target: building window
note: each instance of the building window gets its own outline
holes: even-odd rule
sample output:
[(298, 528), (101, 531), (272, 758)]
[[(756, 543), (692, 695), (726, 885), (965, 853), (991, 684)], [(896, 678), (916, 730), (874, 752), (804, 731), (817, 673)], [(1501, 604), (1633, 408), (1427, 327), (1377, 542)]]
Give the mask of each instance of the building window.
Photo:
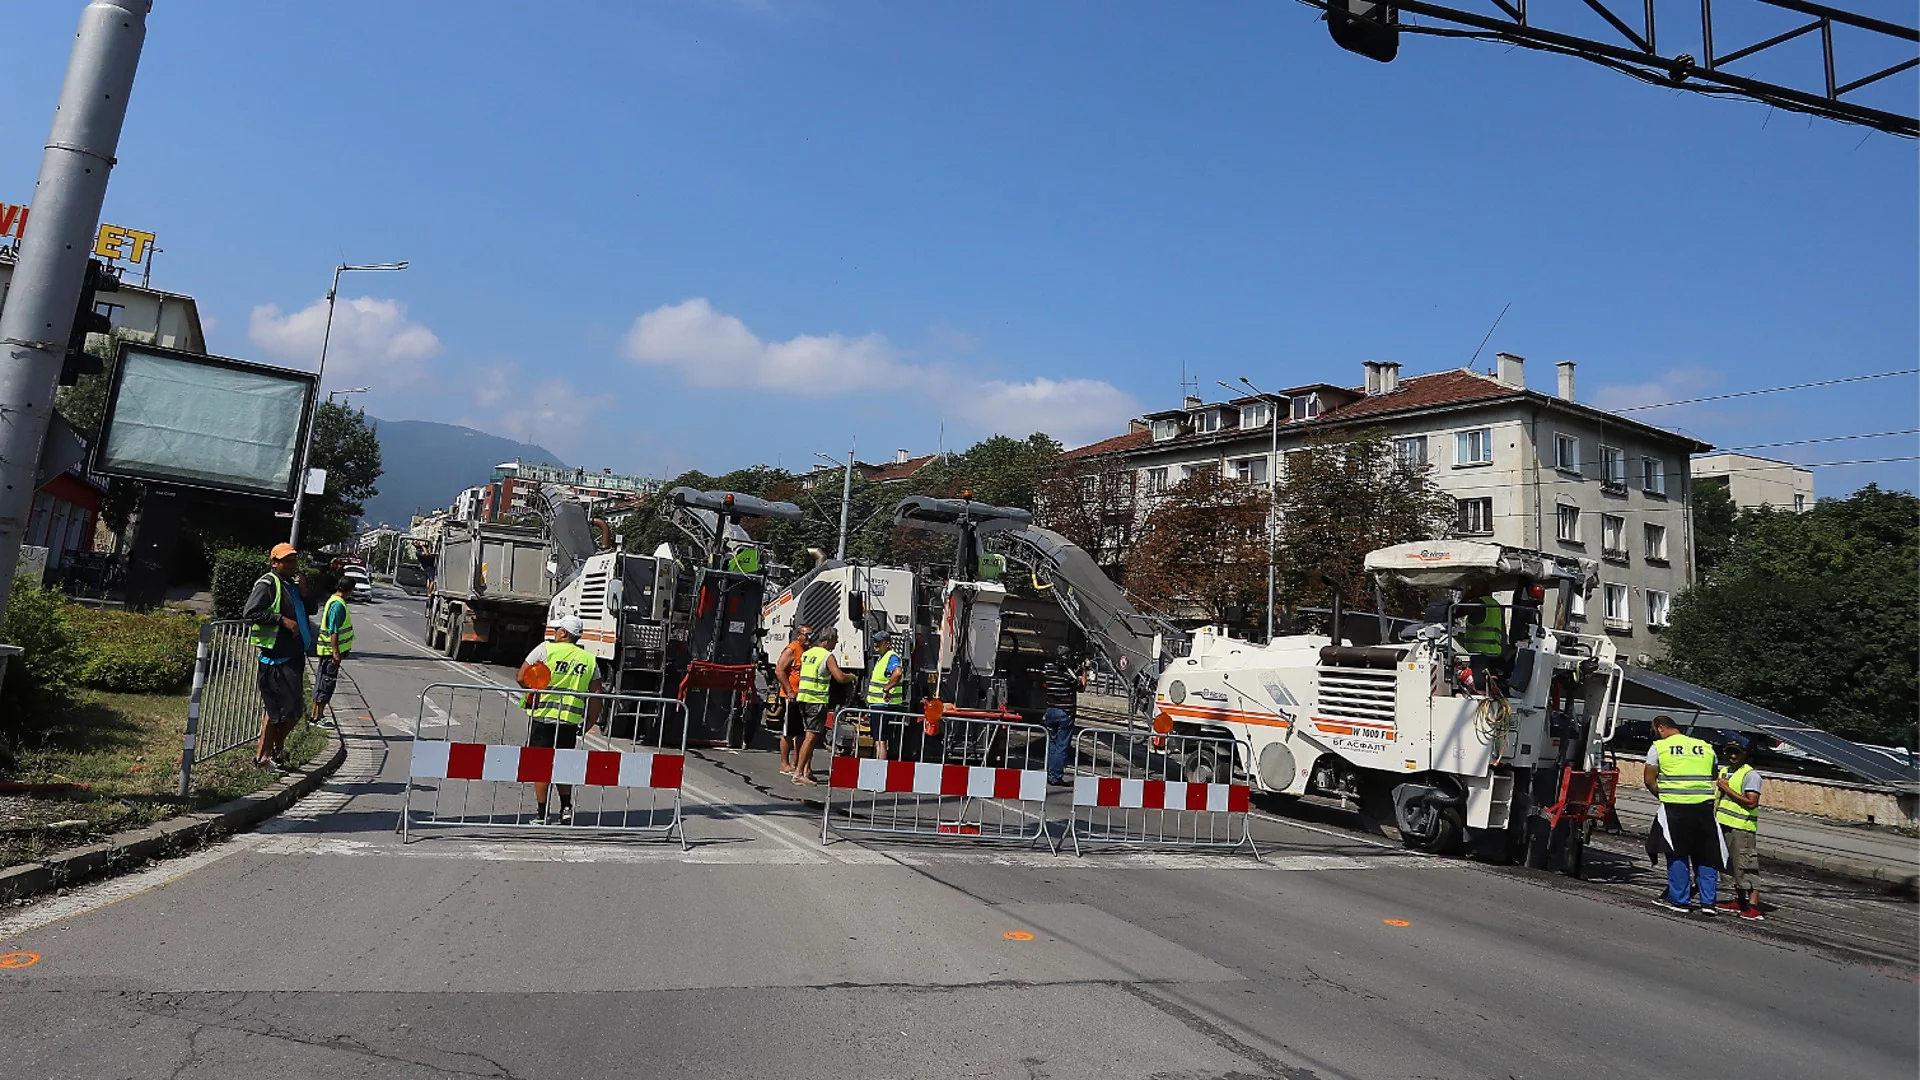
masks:
[(1624, 490), (1626, 483), (1626, 456), (1620, 448), (1602, 445), (1600, 449), (1602, 470), (1602, 482), (1608, 489)]
[(1647, 622), (1650, 627), (1664, 627), (1669, 625), (1670, 603), (1670, 594), (1665, 591), (1648, 589), (1645, 594), (1647, 609)]
[(1492, 498), (1463, 499), (1458, 501), (1457, 531), (1464, 535), (1487, 535), (1493, 533)]
[(1578, 475), (1581, 470), (1579, 438), (1562, 434), (1555, 434), (1554, 467), (1558, 470)]
[(1269, 422), (1270, 406), (1266, 401), (1242, 406), (1240, 410), (1240, 428), (1253, 428), (1265, 426)]
[(1216, 409), (1194, 413), (1194, 430), (1198, 433), (1210, 433), (1219, 431), (1221, 427), (1222, 414), (1221, 410)]
[(1181, 481), (1184, 482), (1193, 478), (1199, 470), (1201, 466), (1191, 465), (1182, 465), (1180, 468)]
[(1668, 560), (1667, 545), (1667, 528), (1662, 525), (1648, 523), (1643, 525), (1645, 544), (1645, 557), (1648, 561), (1664, 563)]
[(1293, 398), (1291, 402), (1291, 416), (1293, 421), (1302, 421), (1317, 417), (1320, 413), (1320, 403), (1317, 393)]
[(94, 308), (95, 314), (106, 317), (110, 325), (117, 328), (124, 323), (125, 306), (102, 301), (96, 301)]
[(1576, 620), (1584, 620), (1586, 616), (1586, 595), (1576, 587), (1572, 592), (1570, 597), (1569, 614), (1570, 618)]
[(1580, 507), (1560, 504), (1557, 508), (1557, 538), (1561, 543), (1576, 544), (1581, 543), (1580, 528)]
[(1662, 459), (1651, 457), (1643, 457), (1643, 489), (1645, 493), (1665, 496), (1666, 492), (1664, 463)]
[(1176, 438), (1180, 433), (1180, 426), (1179, 421), (1171, 419), (1158, 419), (1151, 422), (1151, 439), (1155, 442), (1167, 441)]
[(1428, 461), (1427, 436), (1422, 435), (1395, 439), (1393, 444), (1396, 458), (1403, 467), (1416, 468), (1425, 466)]
[(1793, 497), (1793, 508), (1795, 512), (1803, 512), (1805, 509), (1805, 495), (1797, 492)]
[(1169, 469), (1165, 467), (1161, 467), (1144, 470), (1145, 483), (1147, 494), (1157, 494), (1167, 490)]
[(1625, 560), (1629, 554), (1624, 542), (1624, 516), (1602, 514), (1602, 553), (1603, 557), (1619, 560)]
[(1608, 583), (1603, 586), (1604, 596), (1604, 618), (1609, 625), (1627, 627), (1631, 625), (1630, 614), (1628, 608), (1628, 591), (1626, 585)]
[(1250, 457), (1229, 461), (1228, 474), (1239, 480), (1255, 483), (1265, 483), (1267, 476), (1265, 457)]
[(1456, 466), (1487, 464), (1492, 462), (1491, 430), (1483, 428), (1460, 432), (1456, 436)]

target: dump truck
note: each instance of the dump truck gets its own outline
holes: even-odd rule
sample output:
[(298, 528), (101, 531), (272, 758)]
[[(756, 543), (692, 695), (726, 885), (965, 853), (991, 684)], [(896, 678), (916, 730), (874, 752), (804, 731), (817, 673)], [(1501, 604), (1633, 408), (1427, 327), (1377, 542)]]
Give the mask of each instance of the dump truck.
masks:
[(437, 578), (426, 611), (426, 643), (452, 659), (515, 660), (542, 640), (552, 593), (547, 536), (544, 529), (473, 522), (450, 522), (444, 528), (437, 548)]

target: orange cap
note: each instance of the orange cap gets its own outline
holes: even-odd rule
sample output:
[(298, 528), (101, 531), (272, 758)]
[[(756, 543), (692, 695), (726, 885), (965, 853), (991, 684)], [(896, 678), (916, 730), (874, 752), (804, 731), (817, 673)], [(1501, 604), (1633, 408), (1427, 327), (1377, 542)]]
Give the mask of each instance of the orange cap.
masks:
[(274, 546), (270, 552), (270, 561), (278, 561), (286, 557), (298, 554), (298, 550), (292, 545), (287, 543), (281, 543)]

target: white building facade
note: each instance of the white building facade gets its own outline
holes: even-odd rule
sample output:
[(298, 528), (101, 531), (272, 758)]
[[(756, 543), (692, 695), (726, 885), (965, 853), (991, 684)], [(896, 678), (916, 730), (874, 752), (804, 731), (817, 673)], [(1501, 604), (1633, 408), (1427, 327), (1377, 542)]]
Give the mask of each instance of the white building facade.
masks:
[(1734, 504), (1743, 509), (1756, 509), (1764, 506), (1801, 513), (1811, 508), (1815, 500), (1813, 471), (1790, 463), (1730, 452), (1721, 452), (1696, 457), (1691, 465), (1697, 482), (1710, 481), (1724, 483)]

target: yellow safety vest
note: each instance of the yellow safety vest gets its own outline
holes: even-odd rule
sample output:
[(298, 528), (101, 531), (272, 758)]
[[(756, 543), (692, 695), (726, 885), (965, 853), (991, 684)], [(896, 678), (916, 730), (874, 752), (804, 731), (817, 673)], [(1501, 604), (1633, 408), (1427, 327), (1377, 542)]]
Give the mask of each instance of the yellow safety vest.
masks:
[(1659, 801), (1671, 804), (1699, 804), (1711, 802), (1715, 797), (1715, 752), (1709, 743), (1680, 733), (1657, 742)]
[(1483, 605), (1482, 612), (1468, 617), (1466, 626), (1460, 635), (1463, 647), (1471, 653), (1499, 656), (1503, 651), (1505, 643), (1502, 606), (1489, 596), (1468, 601)]
[(596, 660), (591, 653), (575, 644), (555, 640), (546, 643), (546, 665), (550, 672), (549, 686), (534, 695), (534, 704), (527, 710), (534, 719), (552, 723), (580, 724), (584, 721), (588, 703), (586, 698), (573, 695), (588, 692), (595, 676)]
[(817, 646), (808, 649), (801, 658), (799, 683), (796, 700), (802, 703), (815, 704), (824, 704), (828, 702), (831, 677), (827, 666), (830, 654), (826, 648)]
[(273, 613), (270, 622), (253, 624), (249, 636), (249, 644), (263, 651), (272, 649), (276, 645), (281, 625), (281, 619), (285, 617), (285, 584), (278, 575), (270, 571), (261, 578), (256, 580), (255, 585), (264, 580), (271, 580), (275, 587), (275, 597)]
[[(1757, 833), (1758, 807), (1749, 809), (1725, 795), (1720, 795), (1715, 818), (1722, 826)], [(1743, 764), (1726, 777), (1726, 783), (1734, 791), (1740, 791), (1745, 778), (1752, 770), (1751, 764)]]
[[(355, 640), (350, 612), (345, 601), (337, 596), (331, 596), (323, 610), (321, 622), (322, 631), (317, 648), (318, 654), (322, 656), (334, 656), (334, 650), (330, 643), (330, 638), (337, 637), (339, 653), (343, 655), (350, 653)], [(339, 613), (339, 620), (336, 630), (330, 634), (326, 629), (328, 619), (337, 606)]]
[(896, 655), (892, 649), (888, 649), (876, 659), (867, 685), (866, 696), (869, 705), (882, 705), (897, 706), (905, 704), (905, 688), (904, 679), (889, 690), (886, 685), (888, 680), (887, 668)]

